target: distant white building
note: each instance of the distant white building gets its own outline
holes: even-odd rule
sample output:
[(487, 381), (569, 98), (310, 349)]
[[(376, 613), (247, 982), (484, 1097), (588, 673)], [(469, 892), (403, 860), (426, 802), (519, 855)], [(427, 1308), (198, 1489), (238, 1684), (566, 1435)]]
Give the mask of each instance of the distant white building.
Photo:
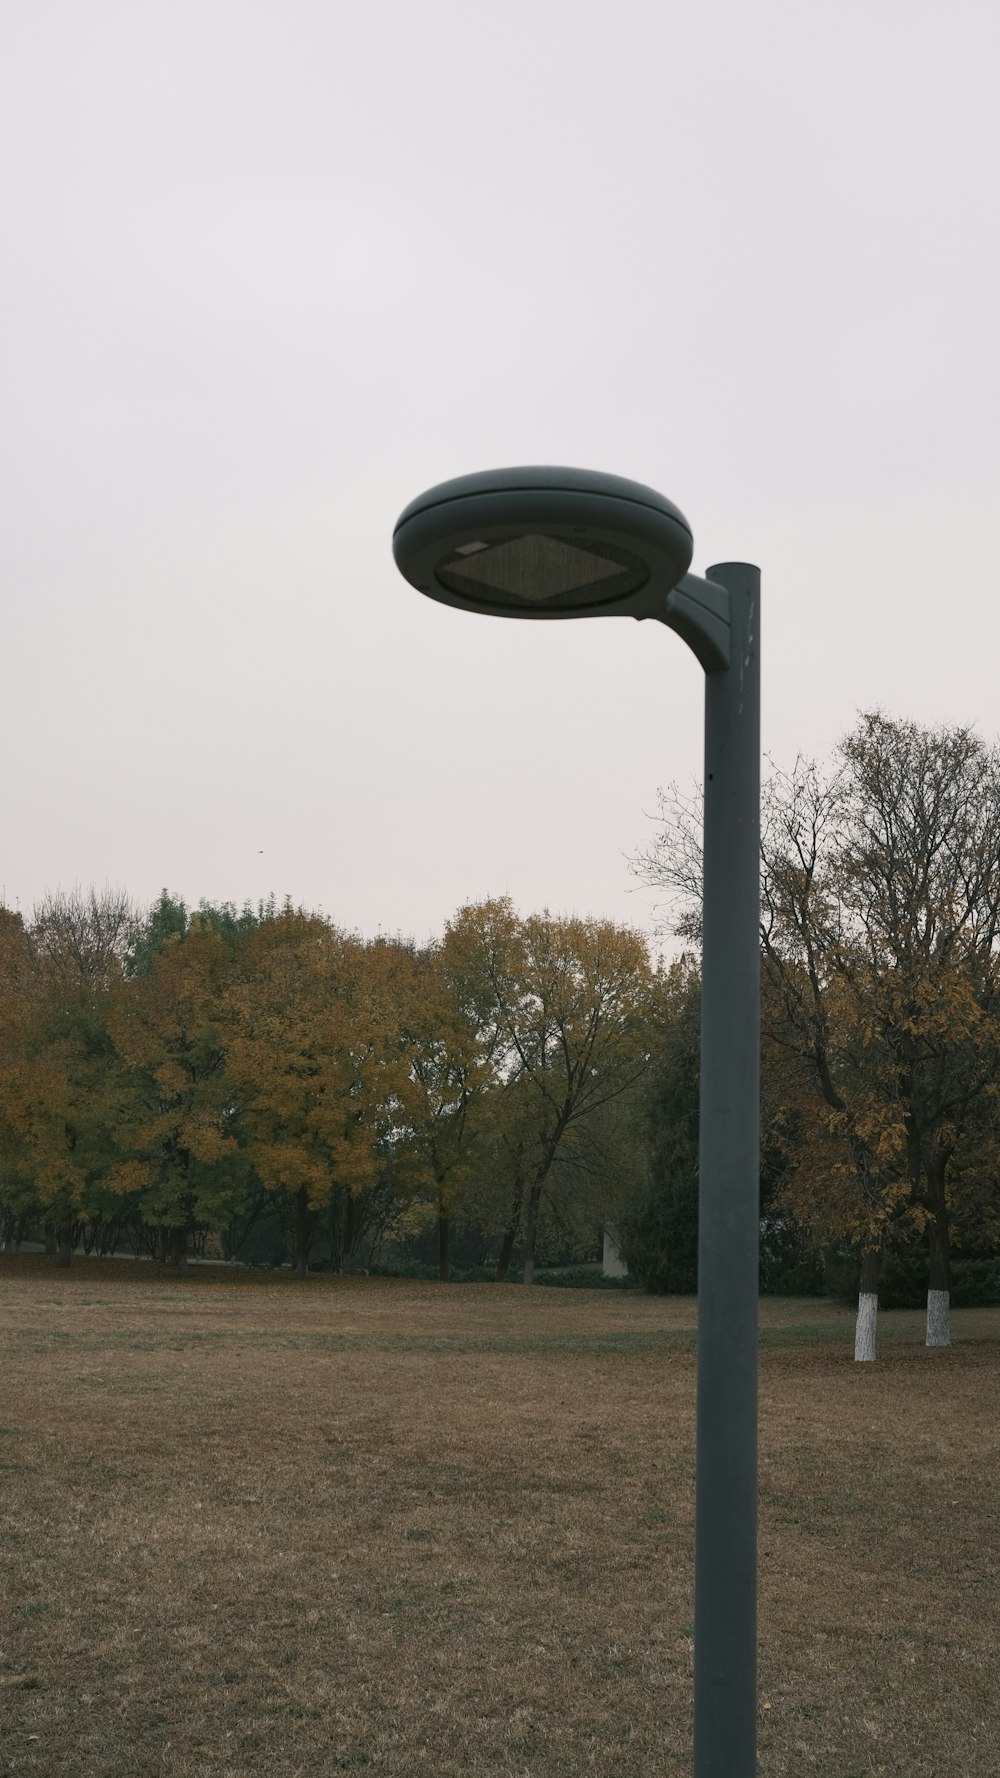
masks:
[(628, 1268), (621, 1255), (618, 1243), (618, 1232), (613, 1224), (605, 1224), (603, 1232), (603, 1249), (602, 1272), (605, 1277), (622, 1277), (628, 1275)]

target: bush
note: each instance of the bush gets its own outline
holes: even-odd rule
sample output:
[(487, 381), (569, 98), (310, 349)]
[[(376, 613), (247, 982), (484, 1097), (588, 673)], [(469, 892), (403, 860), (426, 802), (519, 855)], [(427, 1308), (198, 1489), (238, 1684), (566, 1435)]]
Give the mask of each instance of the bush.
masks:
[[(928, 1286), (928, 1256), (923, 1247), (886, 1255), (883, 1260), (879, 1284), (879, 1306), (884, 1309), (923, 1309), (926, 1305)], [(1000, 1258), (957, 1258), (951, 1260), (951, 1305), (955, 1307), (1000, 1306)], [(828, 1294), (852, 1305), (856, 1304), (860, 1282), (860, 1257), (849, 1248), (840, 1245), (827, 1253), (825, 1271)]]
[(956, 1307), (1000, 1306), (1000, 1258), (995, 1257), (983, 1259), (957, 1259), (951, 1263), (951, 1303)]
[(917, 1309), (926, 1307), (928, 1284), (928, 1258), (925, 1251), (912, 1250), (884, 1255), (879, 1278), (879, 1306), (884, 1309)]
[(777, 1296), (821, 1296), (826, 1294), (823, 1257), (808, 1245), (808, 1240), (791, 1219), (771, 1214), (761, 1219), (760, 1258), (760, 1290), (762, 1294)]
[[(370, 1275), (375, 1276), (413, 1279), (441, 1282), (438, 1265), (418, 1260), (406, 1260), (372, 1264), (369, 1269)], [(451, 1266), (449, 1282), (458, 1283), (495, 1282), (495, 1266), (481, 1266), (462, 1268)]]
[(619, 1250), (631, 1276), (650, 1294), (695, 1294), (697, 1287), (697, 1178), (680, 1173), (654, 1183), (619, 1219)]
[(856, 1305), (859, 1291), (861, 1268), (860, 1256), (846, 1243), (837, 1243), (826, 1251), (823, 1262), (825, 1289), (827, 1295), (845, 1303)]
[[(605, 1278), (599, 1266), (580, 1265), (557, 1269), (542, 1269), (535, 1272), (535, 1284), (570, 1288), (588, 1288), (637, 1289), (637, 1281), (628, 1277)], [(373, 1265), (370, 1269), (371, 1275), (435, 1281), (440, 1281), (437, 1267), (418, 1261)], [(495, 1266), (478, 1266), (464, 1269), (452, 1267), (449, 1283), (495, 1283)], [(509, 1282), (520, 1283), (519, 1271)]]
[(291, 1247), (287, 1234), (276, 1218), (266, 1218), (251, 1228), (235, 1254), (225, 1253), (227, 1258), (234, 1257), (244, 1265), (262, 1267), (279, 1267), (291, 1261)]
[(427, 1280), (437, 1279), (439, 1275), (438, 1267), (418, 1260), (372, 1264), (369, 1270), (371, 1276), (377, 1276)]
[[(624, 1219), (621, 1225), (621, 1251), (633, 1277), (651, 1294), (697, 1294), (697, 1192), (683, 1188), (652, 1196), (643, 1208)], [(771, 1213), (761, 1218), (759, 1289), (766, 1296), (822, 1296), (828, 1293), (823, 1257), (809, 1245), (808, 1239), (790, 1218)]]
[(535, 1283), (566, 1288), (640, 1289), (639, 1281), (628, 1276), (606, 1277), (599, 1266), (578, 1265), (558, 1269), (545, 1269), (534, 1272)]

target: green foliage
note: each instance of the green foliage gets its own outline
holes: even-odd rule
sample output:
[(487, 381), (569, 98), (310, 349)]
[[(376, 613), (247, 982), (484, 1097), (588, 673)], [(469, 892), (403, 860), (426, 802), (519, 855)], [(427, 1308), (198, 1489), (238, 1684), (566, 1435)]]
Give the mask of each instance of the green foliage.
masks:
[[(533, 1283), (571, 1289), (639, 1289), (637, 1281), (629, 1278), (606, 1278), (597, 1266), (576, 1266), (556, 1269), (543, 1269), (535, 1272)], [(370, 1275), (441, 1282), (438, 1268), (431, 1264), (415, 1260), (371, 1265)], [(495, 1269), (492, 1265), (464, 1268), (451, 1267), (448, 1283), (495, 1283)], [(326, 1263), (310, 1268), (321, 1271), (330, 1269)]]
[[(648, 1110), (651, 1133), (651, 1161), (648, 1180), (633, 1195), (619, 1226), (620, 1250), (631, 1274), (651, 1293), (692, 1294), (697, 1291), (700, 977), (692, 961), (686, 959), (669, 972), (664, 988), (659, 1048)], [(761, 1291), (773, 1295), (823, 1295), (824, 1288), (822, 1258), (793, 1218), (772, 1208), (787, 1164), (781, 1150), (767, 1145), (761, 1159)]]
[(239, 909), (233, 902), (213, 903), (203, 899), (199, 901), (197, 914), (191, 916), (192, 923), (215, 930), (231, 950), (236, 950), (244, 940), (260, 926), (279, 917), (279, 912), (288, 915), (295, 913), (301, 915), (303, 910), (293, 910), (290, 899), (286, 898), (281, 910), (272, 894), (267, 901), (259, 900), (256, 909), (247, 901)]
[(620, 1252), (630, 1272), (648, 1292), (656, 1294), (694, 1294), (697, 1289), (697, 1176), (676, 1175), (669, 1168), (653, 1185), (642, 1202), (632, 1207), (619, 1224)]
[[(884, 1309), (922, 1309), (926, 1306), (928, 1286), (927, 1248), (921, 1246), (898, 1252), (890, 1252), (883, 1257), (879, 1280), (879, 1306)], [(950, 1300), (953, 1307), (977, 1307), (1000, 1306), (1000, 1258), (951, 1258)], [(861, 1269), (860, 1257), (844, 1245), (831, 1248), (826, 1257), (825, 1278), (827, 1294), (853, 1306), (857, 1303)]]
[(155, 958), (170, 940), (183, 938), (188, 926), (188, 909), (182, 898), (173, 896), (163, 887), (157, 902), (150, 909), (134, 937), (126, 958), (127, 973), (134, 977), (148, 977), (152, 972)]
[(636, 1290), (640, 1288), (640, 1280), (630, 1277), (606, 1277), (599, 1266), (585, 1266), (581, 1265), (535, 1271), (534, 1282), (560, 1288), (585, 1289)]
[[(0, 909), (0, 1228), (10, 1242), (47, 1222), (100, 1248), (126, 1230), (135, 1250), (161, 1250), (159, 1231), (169, 1226), (232, 1257), (278, 1262), (290, 1252), (417, 1277), (441, 1271), (428, 1264), (439, 1244), (460, 1282), (493, 1276), (486, 1254), (540, 1264), (539, 1280), (560, 1287), (696, 1291), (700, 975), (692, 958), (656, 972), (639, 937), (599, 922), (521, 919), (506, 900), (462, 909), (438, 948), (359, 940), (289, 906), (199, 902), (196, 912), (166, 890), (142, 918), (119, 892), (49, 898), (31, 925)], [(767, 1104), (761, 1188), (761, 1287), (770, 1294), (857, 1293), (857, 1264), (849, 1242), (824, 1265), (810, 1241), (831, 1234), (787, 1188), (807, 1171), (824, 1204), (832, 1193), (824, 1141), (843, 1138), (816, 1130), (812, 1089)], [(957, 1205), (953, 1301), (994, 1301), (995, 1106), (985, 1089), (957, 1134), (950, 1183)], [(886, 1265), (883, 1300), (924, 1299), (927, 1254), (924, 1247)], [(590, 1267), (598, 1224), (613, 1223), (630, 1276), (611, 1281)], [(371, 1267), (382, 1251), (407, 1255), (412, 1265)], [(913, 1231), (899, 1219), (890, 1232), (899, 1246), (913, 1246)]]
[(951, 1269), (951, 1302), (954, 1307), (1000, 1306), (1000, 1259), (994, 1257), (990, 1259), (953, 1259)]
[(687, 957), (667, 971), (661, 994), (658, 1042), (646, 1108), (650, 1147), (649, 1173), (633, 1193), (618, 1221), (619, 1247), (630, 1274), (652, 1293), (689, 1294), (697, 1289), (697, 1256), (700, 979), (694, 961)]
[(507, 1188), (494, 1210), (504, 1231), (500, 1265), (504, 1270), (517, 1244), (529, 1283), (537, 1259), (580, 1243), (599, 1215), (616, 1212), (629, 1164), (616, 1166), (626, 1151), (614, 1135), (615, 1101), (639, 1105), (654, 1042), (653, 1006), (656, 983), (644, 938), (609, 921), (561, 919), (546, 912), (521, 920), (507, 897), (465, 907), (448, 926), (443, 948), (463, 1005), (477, 1027), (493, 1070), (495, 1118), (484, 1120), (482, 1148), (496, 1157), (484, 1177)]
[(830, 1244), (824, 1252), (823, 1261), (825, 1294), (852, 1305), (857, 1305), (861, 1273), (861, 1255), (846, 1241), (841, 1240)]
[(787, 1146), (765, 1139), (762, 1145), (761, 1159), (759, 1276), (761, 1294), (776, 1296), (822, 1296), (827, 1292), (822, 1248), (808, 1228), (804, 1228), (784, 1206), (782, 1200), (790, 1164)]
[(762, 1216), (760, 1251), (760, 1291), (762, 1295), (785, 1296), (822, 1296), (826, 1294), (826, 1281), (822, 1254), (816, 1250), (805, 1233), (787, 1216)]
[[(261, 924), (277, 917), (279, 910), (273, 894), (267, 901), (259, 901), (255, 910), (248, 901), (240, 909), (233, 902), (213, 903), (204, 899), (199, 901), (197, 911), (191, 911), (182, 897), (173, 895), (164, 887), (157, 901), (149, 910), (132, 937), (125, 958), (127, 973), (134, 977), (148, 976), (152, 971), (156, 956), (172, 941), (183, 939), (189, 930), (211, 930), (217, 933), (229, 949), (234, 949)], [(285, 912), (290, 911), (290, 903), (285, 902)]]
[[(873, 712), (863, 713), (828, 768), (799, 759), (790, 773), (773, 772), (763, 786), (761, 912), (764, 1117), (772, 1140), (785, 1142), (787, 1165), (780, 1192), (781, 1207), (820, 1241), (842, 1240), (873, 1250), (932, 1228), (927, 1268), (945, 1288), (949, 1249), (983, 1235), (994, 1246), (1000, 1238), (1000, 1206), (995, 1159), (1000, 1132), (1000, 799), (1000, 753), (963, 726), (928, 728)], [(674, 930), (689, 937), (699, 927), (701, 892), (701, 811), (698, 803), (673, 791), (663, 801), (664, 824), (653, 849), (635, 862), (639, 874), (669, 890), (679, 914)]]
[[(494, 1283), (494, 1268), (484, 1266), (468, 1268), (450, 1267), (447, 1280), (441, 1279), (439, 1266), (416, 1259), (372, 1264), (368, 1269), (371, 1276), (454, 1283)], [(314, 1269), (322, 1270), (330, 1268), (322, 1264)]]
[(119, 1077), (107, 1028), (107, 1005), (115, 984), (114, 954), (88, 945), (87, 908), (79, 921), (80, 903), (62, 904), (54, 897), (46, 906), (46, 923), (39, 935), (32, 929), (26, 969), (18, 975), (5, 971), (12, 990), (0, 1013), (0, 1189), (7, 1207), (22, 1214), (37, 1206), (63, 1227), (87, 1213), (92, 1196), (115, 1159), (115, 1129), (120, 1109)]

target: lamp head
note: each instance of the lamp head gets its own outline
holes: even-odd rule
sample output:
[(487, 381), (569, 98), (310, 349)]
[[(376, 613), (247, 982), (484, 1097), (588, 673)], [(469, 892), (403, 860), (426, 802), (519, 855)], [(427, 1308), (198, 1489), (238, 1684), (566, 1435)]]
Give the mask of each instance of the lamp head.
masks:
[(420, 591), (446, 604), (495, 615), (530, 618), (660, 614), (665, 598), (685, 576), (694, 550), (690, 526), (676, 506), (648, 487), (620, 477), (566, 468), (529, 467), (476, 473), (438, 485), (411, 502), (397, 521), (393, 541), (394, 557), (403, 576)]

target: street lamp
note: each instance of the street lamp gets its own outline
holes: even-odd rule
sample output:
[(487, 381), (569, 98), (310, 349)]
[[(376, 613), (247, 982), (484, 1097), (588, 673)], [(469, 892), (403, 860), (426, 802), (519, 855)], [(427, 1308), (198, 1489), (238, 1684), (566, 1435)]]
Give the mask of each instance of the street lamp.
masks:
[(619, 477), (569, 469), (530, 467), (469, 475), (432, 488), (405, 508), (394, 530), (394, 557), (403, 576), (420, 591), (445, 604), (504, 617), (543, 619), (618, 616), (658, 620), (679, 633), (705, 670), (704, 860), (699, 1190), (694, 1700), (694, 1778), (754, 1778), (756, 1767), (757, 1333), (759, 1213), (759, 569), (743, 563), (719, 564), (703, 579), (688, 572), (694, 546), (690, 526), (677, 507), (654, 490)]

